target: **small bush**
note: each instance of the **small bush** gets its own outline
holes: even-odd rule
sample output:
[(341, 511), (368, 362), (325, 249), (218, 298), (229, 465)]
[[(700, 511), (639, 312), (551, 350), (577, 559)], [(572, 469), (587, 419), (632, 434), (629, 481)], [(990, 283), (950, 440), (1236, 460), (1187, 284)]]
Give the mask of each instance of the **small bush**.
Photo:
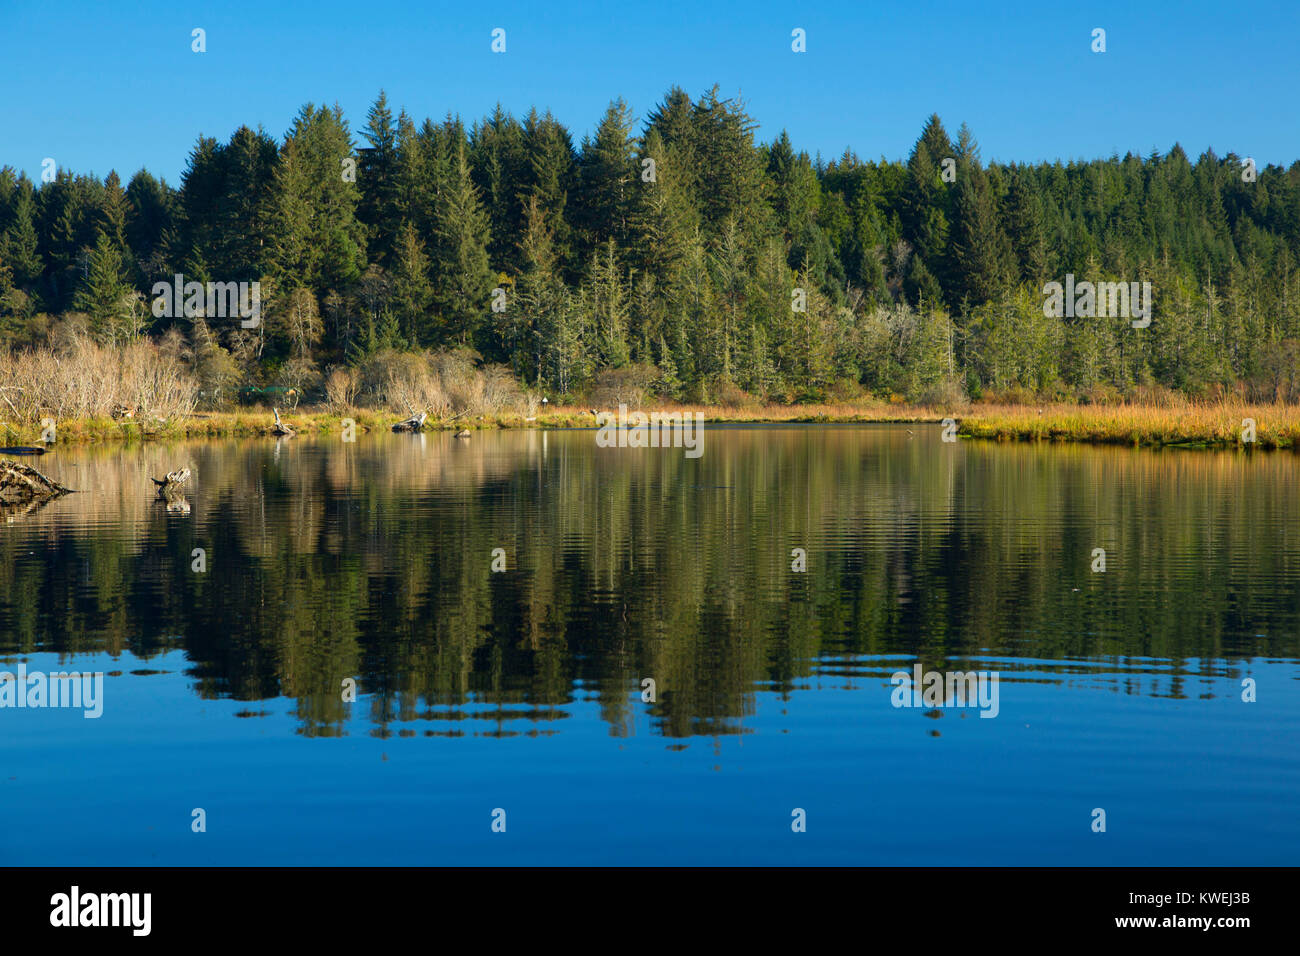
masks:
[(970, 399), (960, 384), (954, 380), (939, 382), (929, 387), (919, 396), (921, 404), (945, 409), (964, 408), (970, 404)]
[(1102, 406), (1112, 406), (1122, 404), (1122, 396), (1114, 386), (1102, 383), (1094, 386), (1080, 395), (1080, 404)]
[(596, 377), (591, 396), (593, 403), (600, 407), (613, 407), (624, 403), (630, 408), (638, 408), (646, 404), (646, 399), (659, 375), (658, 371), (654, 366), (644, 365), (629, 365), (618, 368), (602, 370)]
[(358, 375), (354, 370), (343, 367), (335, 367), (326, 378), (325, 384), (326, 400), (333, 410), (340, 412), (351, 408), (355, 402), (360, 384)]
[(722, 381), (716, 387), (714, 393), (714, 400), (716, 404), (726, 408), (736, 409), (756, 407), (759, 403), (755, 398), (731, 381)]

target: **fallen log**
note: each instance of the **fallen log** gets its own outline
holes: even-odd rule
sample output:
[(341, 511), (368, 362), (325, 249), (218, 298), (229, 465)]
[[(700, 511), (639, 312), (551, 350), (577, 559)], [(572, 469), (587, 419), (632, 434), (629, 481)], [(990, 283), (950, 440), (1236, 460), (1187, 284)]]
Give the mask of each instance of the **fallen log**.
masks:
[(417, 432), (421, 431), (427, 418), (427, 411), (418, 415), (413, 415), (409, 418), (392, 426), (392, 432)]
[(35, 456), (46, 454), (47, 449), (37, 446), (15, 446), (11, 447), (0, 447), (0, 454)]
[(11, 504), (18, 504), (36, 501), (44, 502), (73, 491), (53, 481), (29, 466), (15, 461), (0, 460), (0, 503)]

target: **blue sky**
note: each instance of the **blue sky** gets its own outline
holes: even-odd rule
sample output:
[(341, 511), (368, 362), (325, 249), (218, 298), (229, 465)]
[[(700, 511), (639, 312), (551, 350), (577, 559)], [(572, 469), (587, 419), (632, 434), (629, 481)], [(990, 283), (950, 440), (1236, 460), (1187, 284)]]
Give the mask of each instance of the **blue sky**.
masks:
[[(724, 93), (743, 95), (765, 141), (786, 127), (797, 147), (832, 158), (849, 146), (865, 158), (905, 158), (927, 115), (937, 111), (953, 134), (963, 120), (972, 127), (986, 161), (1093, 158), (1132, 150), (1144, 154), (1180, 142), (1194, 158), (1206, 148), (1252, 156), (1259, 165), (1299, 160), (1300, 1), (1258, 0), (1245, 5), (1222, 2), (1005, 2), (981, 4), (928, 0), (886, 4), (861, 0), (817, 4), (757, 2), (418, 2), (410, 0), (191, 3), (147, 0), (120, 4), (2, 1), (0, 13), (0, 160), (38, 178), (44, 156), (78, 172), (130, 174), (143, 165), (176, 185), (199, 133), (225, 138), (243, 122), (281, 137), (304, 101), (340, 103), (356, 131), (380, 87), (419, 120), (453, 111), (472, 121), (500, 102), (516, 114), (548, 106), (581, 140), (613, 97), (623, 95), (641, 119), (674, 83), (696, 96), (717, 82)], [(789, 47), (795, 26), (807, 33), (807, 53), (794, 54)], [(490, 52), (492, 28), (506, 29), (507, 53)], [(191, 29), (206, 29), (207, 53), (191, 53)], [(1105, 54), (1090, 51), (1095, 26), (1107, 30)]]

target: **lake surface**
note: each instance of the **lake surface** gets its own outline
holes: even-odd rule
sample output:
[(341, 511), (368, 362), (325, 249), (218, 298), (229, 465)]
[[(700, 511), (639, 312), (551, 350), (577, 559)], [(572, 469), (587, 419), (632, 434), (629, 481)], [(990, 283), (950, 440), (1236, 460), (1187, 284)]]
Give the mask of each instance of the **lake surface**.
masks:
[[(1300, 858), (1300, 458), (1292, 455), (942, 442), (938, 426), (705, 427), (699, 459), (676, 449), (597, 448), (594, 430), (392, 435), (60, 449), (33, 464), (81, 492), (0, 523), (0, 670), (104, 672), (100, 718), (72, 708), (0, 708), (0, 864), (478, 864), (1283, 865)], [(890, 677), (935, 672), (998, 675), (994, 709), (912, 699)], [(195, 470), (183, 504), (158, 501), (148, 478), (187, 464)]]

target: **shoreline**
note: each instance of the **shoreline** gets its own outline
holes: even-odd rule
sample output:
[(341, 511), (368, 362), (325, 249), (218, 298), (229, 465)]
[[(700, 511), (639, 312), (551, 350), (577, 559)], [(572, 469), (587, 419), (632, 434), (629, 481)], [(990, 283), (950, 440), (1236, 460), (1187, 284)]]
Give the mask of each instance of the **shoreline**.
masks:
[[(940, 424), (951, 418), (956, 424), (956, 434), (962, 438), (1001, 441), (1128, 445), (1146, 447), (1286, 449), (1300, 447), (1300, 405), (1230, 403), (1173, 407), (1142, 405), (1091, 406), (1081, 405), (973, 405), (952, 413), (926, 406), (852, 405), (765, 406), (738, 408), (674, 405), (641, 408), (645, 412), (703, 413), (705, 425), (822, 424)], [(163, 421), (84, 419), (56, 421), (54, 444), (86, 444), (115, 442), (170, 441), (201, 438), (272, 437), (273, 415), (268, 409), (231, 412), (200, 412)], [(591, 411), (567, 406), (528, 416), (509, 413), (427, 420), (423, 431), (595, 428)], [(403, 415), (366, 409), (343, 412), (306, 408), (281, 414), (300, 436), (340, 434), (350, 419), (359, 433), (389, 430)], [(0, 447), (42, 445), (40, 424), (0, 424)]]

